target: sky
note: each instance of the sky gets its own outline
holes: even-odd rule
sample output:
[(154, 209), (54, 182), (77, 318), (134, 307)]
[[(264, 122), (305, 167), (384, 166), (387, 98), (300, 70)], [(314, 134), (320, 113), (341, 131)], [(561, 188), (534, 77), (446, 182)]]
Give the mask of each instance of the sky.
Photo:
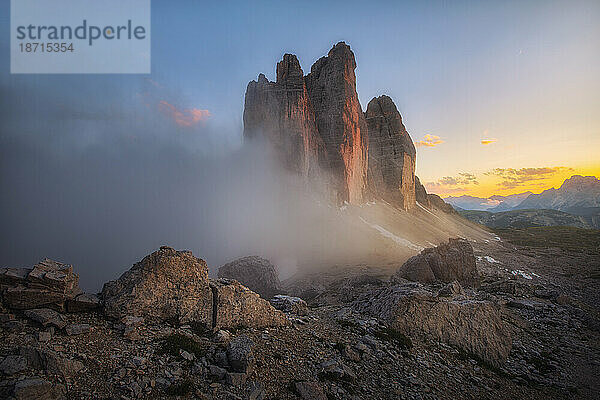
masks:
[[(218, 172), (222, 165), (238, 162), (235, 155), (242, 143), (242, 118), (245, 87), (261, 73), (274, 80), (276, 64), (286, 52), (296, 54), (305, 72), (339, 40), (349, 44), (357, 57), (357, 89), (363, 110), (371, 98), (387, 93), (394, 101), (417, 148), (417, 174), (430, 191), (445, 196), (466, 194), (484, 196), (546, 190), (574, 174), (600, 176), (600, 73), (600, 2), (596, 1), (305, 1), (212, 2), (152, 0), (151, 74), (10, 75), (9, 56), (9, 0), (0, 0), (0, 52), (7, 56), (0, 58), (0, 159), (2, 238), (0, 263), (26, 263), (43, 255), (66, 254), (65, 241), (91, 236), (71, 258), (82, 261), (95, 250), (94, 265), (135, 260), (122, 237), (134, 238), (140, 250), (164, 243), (165, 236), (184, 247), (199, 248), (185, 236), (198, 229), (185, 217), (187, 208), (168, 193), (186, 197), (184, 203), (192, 208), (195, 198), (217, 193), (223, 179), (235, 180)], [(98, 253), (93, 243), (100, 243), (118, 254)], [(152, 231), (158, 223), (169, 233), (162, 236)], [(154, 218), (155, 206), (166, 212)], [(110, 221), (122, 221), (110, 232)], [(217, 239), (200, 235), (209, 242)]]
[[(596, 1), (466, 1), (380, 2), (379, 7), (365, 2), (342, 1), (314, 2), (232, 2), (152, 1), (152, 71), (150, 75), (21, 76), (8, 74), (8, 59), (0, 65), (0, 84), (4, 92), (41, 94), (85, 114), (117, 112), (125, 116), (149, 120), (157, 113), (174, 120), (189, 131), (190, 141), (211, 153), (209, 146), (233, 146), (241, 141), (243, 100), (246, 84), (261, 72), (274, 79), (275, 64), (286, 51), (298, 55), (305, 72), (338, 41), (349, 42), (357, 58), (358, 94), (364, 109), (371, 98), (384, 93), (392, 96), (418, 149), (417, 173), (430, 191), (444, 195), (469, 193), (485, 196), (531, 190), (535, 192), (557, 184), (574, 173), (600, 175), (600, 164), (594, 150), (600, 148), (600, 78), (597, 70), (600, 60), (600, 4)], [(1, 45), (5, 55), (8, 47), (8, 1), (1, 1)], [(523, 170), (533, 180), (507, 180), (501, 169)], [(10, 115), (3, 125), (8, 130), (17, 128), (23, 112)], [(103, 140), (101, 133), (80, 138), (83, 147), (86, 140)], [(22, 112), (37, 111), (37, 104), (29, 104)]]

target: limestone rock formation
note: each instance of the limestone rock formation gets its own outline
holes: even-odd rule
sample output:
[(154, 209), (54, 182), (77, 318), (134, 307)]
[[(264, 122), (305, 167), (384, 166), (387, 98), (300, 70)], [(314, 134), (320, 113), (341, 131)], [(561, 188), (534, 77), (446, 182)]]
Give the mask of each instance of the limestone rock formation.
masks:
[(479, 287), (480, 283), (480, 276), (477, 268), (472, 246), (467, 240), (458, 238), (452, 239), (451, 237), (448, 244), (443, 244), (439, 246), (425, 249), (419, 254), (408, 259), (392, 278), (393, 281), (398, 281), (402, 278), (423, 283), (443, 282), (448, 283), (457, 280), (462, 286)]
[(356, 91), (355, 63), (354, 55), (347, 44), (340, 42), (331, 49), (327, 56), (320, 59), (313, 65), (309, 74), (304, 76), (296, 57), (287, 53), (277, 67), (277, 82), (269, 82), (262, 73), (257, 80), (250, 82), (246, 91), (244, 117), (244, 135), (248, 140), (262, 135), (276, 150), (287, 167), (308, 174), (318, 166), (323, 167), (329, 176), (338, 200), (358, 204), (363, 201), (366, 189), (368, 149), (366, 121)]
[(364, 114), (356, 92), (355, 57), (349, 46), (343, 41), (332, 47), (327, 56), (315, 61), (309, 74), (305, 76), (295, 55), (285, 54), (277, 66), (277, 77), (275, 82), (271, 82), (262, 74), (248, 85), (245, 97), (244, 120), (244, 136), (246, 140), (262, 139), (270, 145), (281, 162), (287, 169), (297, 172), (310, 179), (317, 177), (320, 182), (326, 182), (337, 203), (361, 204), (368, 200), (382, 199), (401, 209), (408, 210), (414, 207), (417, 201), (424, 207), (434, 207), (446, 212), (453, 211), (438, 197), (431, 197), (415, 176), (416, 149), (392, 99), (385, 95), (371, 99)]
[(107, 315), (114, 318), (121, 318), (128, 315), (143, 317), (148, 321), (175, 321), (181, 323), (192, 321), (210, 326), (212, 321), (212, 292), (209, 285), (207, 264), (202, 260), (195, 257), (188, 251), (177, 251), (172, 248), (163, 246), (137, 263), (117, 280), (108, 282), (103, 286), (102, 295), (104, 303), (104, 310)]
[[(48, 259), (44, 259), (30, 268), (0, 268), (0, 289), (3, 301), (9, 308), (21, 310), (49, 307), (62, 312), (79, 296), (93, 296), (82, 293), (78, 285), (78, 275), (74, 273), (71, 265), (65, 264)], [(94, 305), (88, 304), (88, 309), (94, 309)]]
[(369, 141), (368, 182), (370, 192), (374, 197), (383, 199), (403, 209), (411, 209), (415, 204), (415, 168), (416, 152), (415, 147), (403, 123), (400, 114), (391, 98), (384, 95), (372, 99), (367, 106), (366, 117)]
[(308, 307), (306, 302), (299, 297), (295, 297), (284, 295), (275, 295), (270, 301), (273, 307), (286, 313), (299, 315), (303, 316), (308, 314)]
[(177, 251), (172, 248), (164, 246), (147, 256), (116, 280), (105, 284), (102, 293), (105, 314), (110, 317), (119, 319), (135, 317), (142, 317), (146, 322), (155, 323), (167, 322), (184, 323), (193, 322), (202, 325), (206, 328), (228, 328), (247, 327), (257, 328), (286, 325), (288, 321), (283, 313), (275, 309), (265, 300), (261, 299), (258, 295), (234, 280), (222, 279), (214, 281), (209, 280), (206, 262), (196, 257), (189, 251)]
[(428, 340), (432, 339), (448, 343), (480, 358), (493, 365), (500, 366), (508, 356), (512, 347), (511, 332), (502, 320), (497, 306), (490, 302), (471, 300), (455, 300), (438, 297), (419, 283), (412, 283), (375, 290), (353, 304), (354, 309), (360, 312), (372, 315), (387, 323), (389, 327), (411, 338)]
[(226, 264), (219, 268), (218, 273), (218, 278), (225, 278), (234, 279), (258, 294), (265, 299), (269, 299), (277, 294), (283, 293), (277, 271), (275, 267), (269, 260), (256, 256), (248, 256), (233, 261)]
[(430, 201), (428, 195), (428, 194), (425, 188), (421, 183), (418, 177), (416, 175), (415, 178), (415, 196), (416, 202), (417, 202), (424, 207), (430, 208)]
[(282, 312), (273, 308), (268, 302), (235, 280), (221, 278), (210, 283), (214, 298), (214, 302), (212, 326), (216, 329), (228, 329), (242, 327), (250, 327), (260, 329), (272, 326), (284, 326), (290, 323)]
[(340, 42), (331, 49), (326, 57), (320, 58), (311, 68), (311, 72), (306, 76), (305, 80), (310, 99), (315, 111), (316, 122), (318, 131), (325, 145), (328, 157), (327, 164), (328, 169), (337, 180), (334, 184), (341, 199), (353, 204), (359, 204), (363, 201), (366, 187), (368, 160), (368, 136), (366, 122), (356, 91), (356, 78), (355, 73), (356, 63), (354, 55), (349, 46), (345, 42)]
[(244, 119), (244, 136), (249, 139), (264, 138), (272, 145), (282, 164), (291, 170), (307, 175), (316, 168), (319, 158), (324, 156), (322, 141), (317, 132), (314, 113), (309, 100), (302, 69), (295, 55), (285, 54), (282, 61), (277, 64), (277, 82), (269, 82), (264, 75), (260, 74), (257, 81), (251, 81), (248, 85), (245, 98)]

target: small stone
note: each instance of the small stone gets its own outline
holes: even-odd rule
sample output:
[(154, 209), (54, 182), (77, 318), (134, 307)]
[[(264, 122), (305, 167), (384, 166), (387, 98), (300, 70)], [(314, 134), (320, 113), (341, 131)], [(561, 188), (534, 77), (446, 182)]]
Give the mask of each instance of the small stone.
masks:
[(286, 313), (295, 314), (300, 316), (304, 316), (308, 314), (308, 307), (306, 302), (299, 297), (295, 297), (283, 295), (275, 295), (270, 301), (273, 307)]
[(225, 375), (227, 372), (226, 370), (215, 365), (211, 365), (207, 368), (209, 368), (209, 373), (210, 377), (214, 380), (218, 380), (219, 381), (223, 379), (224, 379)]
[(247, 374), (243, 373), (228, 372), (226, 375), (226, 380), (227, 384), (234, 386), (239, 386), (243, 385), (246, 381)]
[(137, 367), (140, 367), (145, 364), (147, 360), (143, 357), (137, 356), (135, 357), (133, 357), (132, 360), (133, 364)]
[(265, 393), (264, 388), (261, 383), (255, 382), (250, 385), (250, 392), (248, 398), (250, 400), (263, 400), (265, 397)]
[(304, 381), (302, 382), (296, 382), (295, 387), (296, 391), (301, 398), (305, 400), (328, 400), (322, 389), (319, 383), (315, 382), (310, 382)]
[(352, 361), (356, 362), (360, 362), (361, 358), (359, 354), (355, 351), (350, 346), (346, 344), (343, 348), (341, 352), (345, 357)]
[(82, 334), (90, 331), (90, 325), (88, 324), (70, 324), (72, 325), (68, 325), (65, 329), (66, 332), (69, 336)]
[(181, 357), (188, 361), (192, 361), (195, 359), (195, 355), (186, 351), (182, 349), (180, 349), (180, 353)]
[(0, 364), (0, 372), (1, 372), (7, 375), (13, 375), (22, 371), (27, 368), (27, 360), (25, 357), (18, 355), (8, 355)]
[(252, 348), (254, 344), (250, 338), (245, 335), (240, 335), (230, 342), (227, 348), (227, 355), (229, 362), (235, 372), (248, 372), (249, 368), (251, 368), (254, 359), (252, 353)]
[(228, 331), (224, 330), (218, 330), (215, 334), (213, 339), (217, 342), (226, 342), (230, 340), (231, 336), (231, 335)]
[(451, 297), (455, 296), (464, 295), (465, 294), (462, 287), (459, 282), (455, 280), (454, 282), (449, 283), (445, 286), (438, 292), (438, 296), (447, 297)]
[(34, 321), (38, 322), (44, 326), (54, 326), (60, 329), (64, 328), (67, 324), (67, 323), (63, 315), (51, 309), (45, 308), (37, 309), (27, 310), (24, 312), (25, 316)]
[(40, 342), (45, 342), (43, 343), (50, 341), (52, 337), (52, 333), (49, 331), (41, 331), (37, 332), (37, 340)]

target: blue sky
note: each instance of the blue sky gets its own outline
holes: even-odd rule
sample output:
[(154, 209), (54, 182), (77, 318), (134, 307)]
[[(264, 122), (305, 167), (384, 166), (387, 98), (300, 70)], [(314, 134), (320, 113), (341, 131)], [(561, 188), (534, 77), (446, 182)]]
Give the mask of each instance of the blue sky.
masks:
[(600, 1), (476, 1), (354, 2), (350, 1), (252, 2), (152, 1), (152, 75), (10, 75), (9, 70), (9, 0), (0, 1), (0, 83), (0, 265), (31, 265), (44, 256), (76, 264), (84, 287), (98, 289), (99, 283), (115, 277), (139, 258), (163, 244), (192, 249), (213, 267), (237, 256), (249, 254), (256, 248), (256, 226), (264, 225), (262, 218), (288, 219), (286, 207), (295, 203), (264, 197), (271, 179), (265, 182), (261, 157), (234, 151), (241, 145), (243, 104), (246, 85), (262, 72), (273, 80), (276, 64), (287, 51), (297, 55), (305, 72), (339, 40), (349, 42), (357, 58), (357, 87), (363, 110), (371, 98), (385, 93), (393, 98), (414, 141), (423, 144), (417, 148), (417, 173), (430, 191), (444, 195), (471, 194), (485, 196), (547, 189), (575, 173), (600, 175), (597, 152), (600, 147)]
[[(132, 125), (169, 123), (155, 120), (169, 114), (157, 104), (164, 101), (178, 110), (209, 110), (210, 118), (178, 136), (182, 143), (206, 152), (241, 141), (243, 98), (247, 82), (263, 72), (273, 80), (276, 63), (286, 51), (297, 55), (305, 72), (339, 40), (349, 42), (357, 57), (358, 90), (363, 109), (371, 98), (384, 93), (393, 97), (415, 142), (427, 135), (437, 136), (439, 145), (419, 148), (417, 171), (425, 182), (434, 182), (443, 176), (464, 173), (482, 174), (494, 168), (570, 167), (593, 171), (598, 165), (589, 148), (600, 145), (600, 80), (596, 71), (600, 61), (600, 3), (593, 1), (449, 1), (397, 2), (309, 1), (218, 2), (153, 0), (152, 5), (152, 75), (10, 75), (7, 57), (0, 65), (0, 86), (11, 98), (11, 111), (2, 125), (6, 135), (25, 130), (43, 140), (47, 123), (42, 116), (33, 121), (29, 113), (56, 115), (57, 111), (46, 102), (59, 103), (68, 116), (83, 115), (114, 117), (117, 113), (122, 124), (112, 121), (109, 127), (87, 125), (83, 128), (87, 133), (73, 140), (81, 147), (88, 141), (102, 141), (111, 136), (102, 130), (127, 131)], [(9, 1), (0, 2), (0, 50), (8, 55)], [(73, 145), (70, 139), (60, 140), (60, 128), (53, 140), (57, 151)], [(481, 139), (492, 139), (491, 145), (481, 146)], [(72, 127), (76, 122), (61, 122), (60, 127)]]

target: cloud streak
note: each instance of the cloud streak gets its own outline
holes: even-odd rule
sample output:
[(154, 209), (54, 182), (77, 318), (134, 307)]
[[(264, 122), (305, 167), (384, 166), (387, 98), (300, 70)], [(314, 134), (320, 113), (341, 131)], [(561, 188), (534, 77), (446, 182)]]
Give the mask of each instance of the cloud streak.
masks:
[(569, 171), (573, 171), (573, 168), (560, 166), (556, 167), (546, 167), (524, 168), (517, 169), (509, 168), (496, 168), (483, 174), (490, 176), (494, 176), (503, 180), (496, 185), (506, 189), (510, 189), (533, 184), (543, 184), (543, 181), (547, 180), (560, 173)]
[(176, 124), (181, 127), (190, 127), (195, 125), (202, 121), (206, 121), (211, 115), (208, 110), (194, 108), (188, 109), (179, 110), (173, 105), (162, 99), (159, 103), (159, 110), (164, 114), (173, 119)]
[(494, 143), (498, 141), (497, 140), (496, 138), (483, 138), (485, 139), (481, 139), (481, 144), (484, 145), (489, 145)]
[(426, 134), (423, 139), (415, 142), (414, 143), (416, 147), (434, 147), (445, 142), (445, 141), (438, 136), (434, 135)]
[(428, 191), (432, 192), (445, 193), (455, 193), (460, 192), (466, 190), (466, 186), (473, 185), (479, 185), (479, 181), (475, 175), (467, 172), (463, 172), (455, 176), (446, 176), (441, 178), (436, 181), (430, 182), (426, 182), (424, 185)]

